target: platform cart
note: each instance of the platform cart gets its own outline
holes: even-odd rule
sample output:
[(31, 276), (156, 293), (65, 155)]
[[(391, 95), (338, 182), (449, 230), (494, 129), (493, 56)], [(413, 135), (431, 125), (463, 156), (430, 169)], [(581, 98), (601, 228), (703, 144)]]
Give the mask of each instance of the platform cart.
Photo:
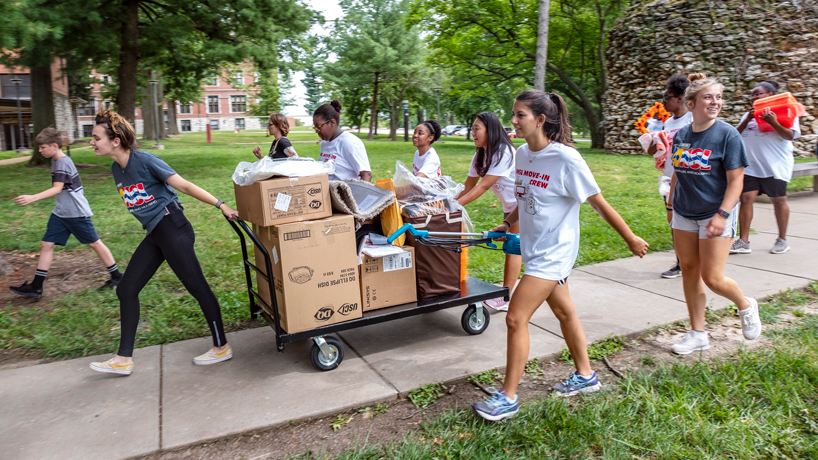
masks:
[[(468, 305), (461, 317), (461, 325), (467, 334), (474, 335), (480, 334), (489, 326), (490, 318), (481, 301), (501, 297), (509, 301), (509, 288), (499, 287), (475, 278), (469, 277), (462, 283), (460, 292), (416, 301), (411, 303), (365, 312), (360, 318), (295, 333), (289, 333), (282, 331), (275, 293), (271, 256), (251, 229), (242, 219), (234, 218), (230, 223), (240, 238), (250, 306), (250, 315), (253, 320), (260, 314), (275, 332), (278, 352), (283, 352), (286, 343), (307, 339), (312, 340), (311, 362), (318, 370), (329, 371), (339, 367), (344, 357), (344, 347), (342, 341), (329, 334), (459, 306)], [(251, 268), (268, 284), (272, 305), (268, 305), (254, 289)], [(249, 259), (245, 235), (264, 256), (266, 275)]]

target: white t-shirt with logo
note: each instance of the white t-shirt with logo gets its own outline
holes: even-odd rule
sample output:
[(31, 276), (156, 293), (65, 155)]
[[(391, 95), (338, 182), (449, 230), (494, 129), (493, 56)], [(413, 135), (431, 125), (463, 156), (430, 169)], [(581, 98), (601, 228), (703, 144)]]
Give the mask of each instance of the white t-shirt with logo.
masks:
[[(514, 195), (515, 165), (514, 161), (515, 151), (507, 145), (497, 165), (489, 165), (485, 176), (498, 176), (499, 178), (491, 188), (503, 205), (503, 211), (507, 213), (513, 211), (517, 205)], [(479, 177), (475, 164), (477, 154), (475, 153), (471, 163), (468, 177)]]
[(320, 146), (320, 160), (325, 162), (332, 159), (335, 163), (335, 173), (329, 176), (329, 180), (359, 179), (361, 171), (371, 171), (370, 165), (364, 144), (358, 137), (348, 132), (344, 132), (332, 141), (321, 141)]
[[(757, 121), (754, 116), (748, 123), (741, 136), (744, 143), (749, 164), (745, 169), (744, 175), (760, 178), (774, 177), (776, 179), (790, 182), (794, 165), (793, 144), (791, 140), (785, 140), (775, 131), (763, 132), (759, 130)], [(794, 134), (793, 140), (801, 136), (799, 118), (795, 118), (791, 128)], [(750, 113), (746, 113), (742, 116), (741, 123), (747, 118)]]
[(600, 190), (587, 164), (577, 150), (560, 143), (553, 142), (541, 151), (531, 152), (526, 143), (517, 150), (516, 166), (515, 196), (518, 203), (522, 259), (525, 265), (525, 274), (548, 280), (562, 280), (570, 274), (577, 257), (580, 239), (580, 224), (579, 220), (580, 206), (588, 197), (598, 194)]
[(414, 155), (413, 166), (413, 171), (414, 175), (421, 173), (425, 174), (428, 177), (437, 177), (441, 176), (441, 164), (440, 159), (434, 148), (430, 147), (428, 151), (424, 155), (420, 155), (417, 149)]
[[(669, 146), (673, 146), (673, 139), (676, 133), (682, 128), (692, 123), (693, 119), (692, 112), (688, 111), (682, 116), (677, 118), (673, 116), (664, 122), (663, 130), (667, 133), (669, 140)], [(671, 178), (674, 172), (674, 170), (669, 154), (666, 159), (662, 174), (666, 177)]]

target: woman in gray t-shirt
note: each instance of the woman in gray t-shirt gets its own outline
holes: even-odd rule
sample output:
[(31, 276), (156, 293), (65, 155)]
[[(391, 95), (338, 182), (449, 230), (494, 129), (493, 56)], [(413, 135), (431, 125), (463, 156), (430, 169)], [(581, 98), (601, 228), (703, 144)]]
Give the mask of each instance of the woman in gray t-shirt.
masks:
[(691, 330), (677, 343), (672, 346), (672, 351), (678, 354), (686, 354), (710, 348), (705, 326), (706, 286), (716, 293), (729, 299), (738, 307), (742, 322), (742, 329), (746, 339), (753, 340), (761, 334), (761, 326), (756, 299), (745, 297), (735, 281), (725, 276), (724, 271), (732, 240), (736, 235), (737, 206), (743, 185), (743, 172), (748, 163), (741, 137), (733, 127), (717, 119), (722, 106), (722, 85), (717, 81), (702, 74), (693, 74), (688, 77), (692, 84), (685, 90), (684, 99), (692, 113), (694, 122), (676, 133), (671, 150), (674, 173), (672, 179), (669, 206), (673, 211), (671, 226), (674, 233), (674, 243), (680, 262), (685, 297), (690, 316)]

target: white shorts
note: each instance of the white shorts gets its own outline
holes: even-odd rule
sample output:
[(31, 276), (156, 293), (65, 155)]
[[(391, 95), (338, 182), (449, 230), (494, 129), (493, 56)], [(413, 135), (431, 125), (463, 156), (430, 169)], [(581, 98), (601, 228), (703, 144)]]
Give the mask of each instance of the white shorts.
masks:
[[(711, 219), (698, 220), (688, 219), (674, 212), (671, 223), (671, 228), (682, 231), (698, 233), (700, 239), (707, 239), (707, 231), (706, 227)], [(737, 204), (730, 213), (730, 217), (726, 220), (724, 232), (717, 238), (732, 238), (736, 236), (737, 232), (737, 224), (739, 205)]]

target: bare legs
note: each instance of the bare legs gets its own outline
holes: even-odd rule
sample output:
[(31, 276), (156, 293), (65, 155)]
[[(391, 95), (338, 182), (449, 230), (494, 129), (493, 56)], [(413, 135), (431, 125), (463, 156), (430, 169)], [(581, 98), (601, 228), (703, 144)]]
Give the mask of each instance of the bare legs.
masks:
[[(522, 257), (519, 255), (506, 255), (505, 257), (503, 286), (509, 288), (510, 292), (513, 291), (520, 275), (522, 263)], [(515, 233), (519, 234), (519, 222), (517, 222), (509, 228), (509, 233)]]
[(579, 372), (582, 375), (590, 375), (592, 372), (587, 352), (586, 337), (570, 296), (567, 284), (562, 286), (556, 281), (542, 279), (531, 276), (523, 276), (510, 303), (506, 321), (508, 329), (507, 344), (507, 366), (503, 386), (503, 390), (507, 397), (513, 399), (522, 376), (529, 355), (530, 343), (528, 324), (533, 314), (545, 299), (560, 323), (561, 330)]
[[(758, 191), (742, 192), (740, 200), (741, 204), (739, 210), (739, 234), (741, 239), (745, 242), (749, 242), (749, 237), (752, 219), (753, 219), (753, 205), (758, 195)], [(771, 197), (778, 229), (778, 237), (782, 239), (786, 239), (789, 215), (789, 208), (786, 195), (779, 197)]]
[(48, 271), (53, 261), (55, 243), (49, 242), (41, 241), (41, 249), (37, 267), (38, 270)]
[(789, 208), (786, 195), (779, 197), (772, 197), (771, 200), (774, 207), (774, 211), (778, 228), (778, 237), (782, 239), (786, 239), (786, 235), (789, 216)]
[(705, 321), (704, 317), (706, 302), (705, 285), (718, 295), (728, 298), (741, 310), (749, 309), (750, 303), (746, 299), (736, 282), (723, 274), (732, 241), (728, 238), (699, 239), (698, 233), (674, 230), (674, 236), (676, 251), (681, 266), (685, 298), (689, 312), (692, 329), (702, 331), (705, 327)]

